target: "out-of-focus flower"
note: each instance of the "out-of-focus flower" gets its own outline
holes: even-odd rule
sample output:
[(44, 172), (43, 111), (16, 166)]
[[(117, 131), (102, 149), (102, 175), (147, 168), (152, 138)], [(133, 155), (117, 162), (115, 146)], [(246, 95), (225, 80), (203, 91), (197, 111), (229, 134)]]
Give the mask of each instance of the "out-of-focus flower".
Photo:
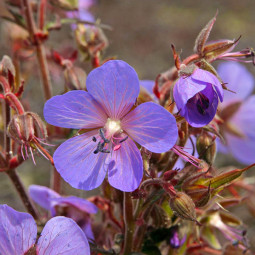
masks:
[(214, 118), (217, 109), (219, 98), (221, 102), (223, 99), (223, 91), (222, 86), (216, 76), (209, 72), (201, 69), (197, 69), (189, 76), (181, 76), (177, 81), (174, 87), (173, 92), (174, 99), (177, 107), (180, 112), (180, 115), (184, 117), (191, 126), (196, 127), (201, 127), (206, 125)]
[(255, 119), (251, 116), (255, 116), (255, 95), (250, 95), (254, 88), (254, 78), (244, 66), (236, 62), (230, 62), (226, 63), (222, 63), (218, 69), (219, 74), (223, 81), (227, 83), (227, 87), (234, 92), (224, 91), (224, 101), (220, 106), (219, 115), (224, 122), (220, 127), (223, 136), (225, 140), (225, 144), (219, 143), (219, 151), (225, 153), (229, 152), (239, 161), (245, 164), (251, 164), (255, 162), (255, 157), (254, 153), (255, 149)]
[(33, 218), (30, 214), (17, 211), (6, 205), (0, 205), (0, 254), (9, 255), (18, 255), (31, 254), (39, 254), (37, 255), (49, 254), (53, 255), (62, 254), (70, 255), (75, 254), (90, 254), (90, 248), (86, 237), (84, 233), (72, 219), (60, 216), (59, 217), (55, 217), (48, 221), (41, 234), (37, 243), (36, 244), (37, 232), (37, 227)]
[(177, 140), (177, 127), (175, 118), (166, 110), (162, 107), (152, 102), (143, 103), (131, 111), (134, 104), (139, 93), (139, 82), (138, 77), (134, 69), (125, 62), (117, 60), (107, 62), (102, 66), (93, 70), (88, 76), (86, 84), (88, 92), (84, 91), (72, 91), (60, 96), (56, 96), (46, 102), (44, 110), (44, 115), (47, 122), (53, 125), (67, 128), (84, 129), (93, 129), (83, 134), (72, 138), (61, 145), (56, 150), (53, 157), (56, 168), (64, 179), (75, 188), (88, 190), (98, 187), (102, 182), (108, 170), (108, 182), (114, 187), (123, 191), (134, 191), (139, 185), (143, 175), (143, 165), (141, 155), (133, 140), (152, 152), (159, 153), (165, 152), (171, 149)]
[[(96, 0), (79, 0), (79, 4), (78, 9), (77, 11), (70, 11), (66, 12), (67, 17), (70, 18), (76, 18), (82, 21), (93, 22), (95, 22), (95, 18), (94, 16), (89, 10), (96, 2)], [(74, 29), (76, 28), (76, 24), (73, 24), (72, 27), (72, 29)]]
[(244, 231), (240, 229), (241, 224), (242, 224), (240, 220), (239, 220), (233, 215), (229, 213), (222, 211), (211, 211), (202, 218), (200, 222), (203, 224), (201, 231), (203, 239), (204, 239), (213, 247), (217, 249), (221, 248), (220, 240), (221, 236), (217, 234), (216, 230), (220, 231), (226, 239), (234, 243), (235, 242), (239, 243), (241, 248), (242, 247), (247, 246), (246, 240), (244, 237)]
[(52, 217), (56, 216), (58, 207), (64, 209), (64, 216), (71, 218), (76, 221), (84, 232), (88, 239), (93, 240), (94, 236), (91, 227), (91, 220), (88, 214), (95, 214), (98, 210), (96, 206), (92, 203), (84, 199), (77, 197), (73, 196), (63, 197), (56, 192), (46, 187), (37, 185), (31, 185), (29, 188), (29, 193), (32, 199), (38, 204), (45, 209), (51, 211)]
[(182, 238), (180, 238), (179, 233), (179, 229), (178, 225), (177, 225), (170, 227), (170, 246), (175, 249), (177, 249), (181, 247), (184, 243), (186, 239), (186, 236), (185, 236)]

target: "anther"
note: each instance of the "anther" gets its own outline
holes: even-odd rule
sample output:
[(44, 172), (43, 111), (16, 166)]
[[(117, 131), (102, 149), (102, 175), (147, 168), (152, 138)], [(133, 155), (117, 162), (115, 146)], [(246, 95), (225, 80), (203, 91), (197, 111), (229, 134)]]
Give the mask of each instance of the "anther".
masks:
[(128, 138), (128, 136), (125, 137), (125, 138), (119, 141), (119, 143), (121, 143), (127, 140)]
[(111, 141), (106, 138), (102, 127), (100, 130), (99, 128), (99, 133), (100, 137), (104, 140), (105, 143), (111, 143), (109, 142)]
[(110, 151), (106, 149), (102, 149), (101, 152), (104, 153), (110, 153)]
[(92, 139), (93, 142), (96, 142), (97, 141), (96, 137), (93, 136)]

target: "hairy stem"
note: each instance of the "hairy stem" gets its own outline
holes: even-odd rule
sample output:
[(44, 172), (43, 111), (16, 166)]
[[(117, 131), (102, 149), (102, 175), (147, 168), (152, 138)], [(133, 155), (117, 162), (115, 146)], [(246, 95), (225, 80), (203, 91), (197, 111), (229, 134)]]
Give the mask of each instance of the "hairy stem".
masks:
[(135, 225), (133, 215), (133, 205), (130, 193), (126, 192), (124, 192), (124, 202), (123, 200), (124, 206), (124, 219), (125, 227), (124, 246), (123, 255), (128, 255), (132, 250), (132, 245), (134, 230)]
[(23, 184), (21, 180), (17, 174), (15, 169), (11, 169), (7, 171), (6, 172), (6, 173), (9, 177), (21, 198), (23, 202), (24, 205), (29, 213), (33, 216), (35, 220), (39, 220), (39, 215), (36, 209), (33, 205), (32, 202), (29, 197), (28, 193), (27, 193)]
[[(37, 35), (37, 30), (31, 7), (29, 0), (22, 0), (23, 7), (27, 23), (29, 34), (30, 32), (30, 37), (36, 48), (37, 58), (40, 68), (41, 75), (45, 101), (49, 100), (52, 96), (52, 87), (49, 72), (48, 66), (46, 58), (45, 49), (43, 44), (39, 37)], [(60, 189), (61, 181), (61, 177), (54, 167), (52, 178), (53, 179), (52, 184), (53, 189), (58, 192)], [(42, 0), (42, 4), (40, 12), (39, 24), (41, 27), (44, 19), (45, 12), (44, 14), (45, 2)]]

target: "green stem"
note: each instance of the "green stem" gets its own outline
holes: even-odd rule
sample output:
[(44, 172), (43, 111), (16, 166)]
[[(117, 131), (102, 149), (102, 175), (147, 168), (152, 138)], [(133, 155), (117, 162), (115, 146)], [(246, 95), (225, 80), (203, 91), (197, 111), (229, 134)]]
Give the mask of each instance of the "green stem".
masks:
[(132, 249), (133, 236), (134, 232), (135, 224), (133, 216), (133, 203), (129, 192), (124, 192), (124, 199), (123, 203), (124, 211), (124, 221), (125, 227), (124, 246), (123, 255), (128, 255), (131, 253)]

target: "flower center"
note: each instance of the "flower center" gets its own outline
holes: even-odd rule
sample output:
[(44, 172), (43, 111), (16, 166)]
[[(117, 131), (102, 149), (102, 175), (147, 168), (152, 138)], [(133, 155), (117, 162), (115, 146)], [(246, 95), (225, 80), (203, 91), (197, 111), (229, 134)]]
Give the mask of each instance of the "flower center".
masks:
[[(94, 154), (95, 154), (99, 153), (97, 152), (110, 153), (113, 148), (113, 151), (119, 150), (121, 147), (121, 143), (125, 142), (127, 140), (128, 136), (124, 136), (122, 128), (121, 130), (120, 120), (113, 120), (109, 118), (108, 117), (105, 127), (100, 129), (99, 132), (100, 138), (101, 138), (97, 145), (95, 152), (94, 150)], [(93, 142), (97, 142), (97, 141), (96, 137), (93, 137), (92, 140)]]
[(198, 111), (201, 115), (205, 115), (206, 113), (206, 111), (209, 107), (209, 100), (205, 95), (201, 93), (197, 93), (194, 97), (194, 98), (196, 102), (196, 106)]
[(119, 135), (117, 134), (122, 133), (121, 125), (120, 124), (120, 120), (113, 120), (109, 118), (108, 118), (105, 126), (106, 132), (106, 136), (108, 137), (112, 137), (114, 135)]

